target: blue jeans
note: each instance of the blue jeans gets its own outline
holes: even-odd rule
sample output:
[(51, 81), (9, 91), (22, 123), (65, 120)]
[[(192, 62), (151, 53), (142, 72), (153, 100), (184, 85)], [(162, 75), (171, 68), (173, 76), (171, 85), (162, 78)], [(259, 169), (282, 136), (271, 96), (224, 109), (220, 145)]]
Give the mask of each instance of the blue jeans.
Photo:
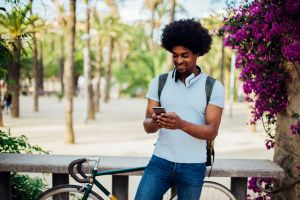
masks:
[(135, 200), (161, 200), (166, 192), (169, 188), (175, 186), (179, 200), (199, 200), (204, 179), (205, 175), (206, 167), (206, 163), (175, 163), (158, 157), (153, 155), (149, 163), (146, 168), (143, 176), (139, 184), (135, 198)]

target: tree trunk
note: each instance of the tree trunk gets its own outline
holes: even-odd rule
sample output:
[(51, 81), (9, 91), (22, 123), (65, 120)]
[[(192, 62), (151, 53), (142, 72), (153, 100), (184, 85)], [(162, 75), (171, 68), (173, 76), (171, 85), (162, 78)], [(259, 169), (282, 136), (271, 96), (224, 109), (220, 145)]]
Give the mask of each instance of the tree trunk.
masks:
[(175, 14), (176, 4), (176, 0), (171, 0), (171, 4), (170, 15), (170, 22), (173, 22), (175, 18)]
[[(3, 111), (2, 106), (4, 103), (1, 98), (0, 101), (0, 127), (4, 127), (3, 118)], [(0, 84), (0, 89), (2, 89), (2, 84)], [(1, 90), (0, 91), (0, 97), (2, 97)]]
[(96, 82), (95, 99), (95, 110), (96, 112), (100, 112), (100, 108), (101, 90), (101, 86), (100, 88), (101, 80), (101, 69), (102, 51), (100, 41), (100, 37), (99, 40), (97, 43), (96, 61), (96, 74), (95, 78)]
[(8, 92), (12, 92), (12, 101), (11, 116), (14, 118), (19, 118), (20, 116), (19, 101), (20, 83), (19, 78), (20, 80), (20, 62), (21, 50), (22, 46), (20, 37), (13, 40), (14, 45), (10, 47), (11, 51), (10, 52), (8, 64)]
[[(39, 110), (39, 103), (38, 99), (39, 95), (38, 82), (38, 54), (37, 45), (36, 36), (35, 32), (32, 33), (33, 47), (33, 58), (34, 80), (34, 96), (33, 94), (34, 99), (33, 106), (33, 110), (34, 112), (38, 112)], [(34, 29), (35, 27), (34, 22), (32, 25)], [(32, 5), (32, 1), (34, 0), (30, 0), (30, 4)], [(31, 9), (31, 15), (33, 14), (32, 10), (32, 6)]]
[(38, 65), (37, 71), (38, 73), (38, 88), (39, 94), (43, 93), (44, 89), (43, 85), (44, 81), (44, 77), (43, 56), (43, 45), (41, 41), (39, 46), (40, 48), (39, 52)]
[[(174, 22), (175, 17), (176, 1), (177, 0), (171, 0), (170, 16), (170, 23)], [(167, 66), (168, 70), (172, 70), (174, 67), (173, 63), (172, 56), (169, 52), (167, 55)]]
[[(286, 111), (281, 113), (277, 115), (276, 143), (274, 154), (274, 161), (282, 167), (285, 171), (285, 176), (280, 179), (278, 183), (279, 186), (289, 184), (290, 182), (299, 178), (299, 169), (296, 168), (300, 166), (300, 135), (291, 135), (290, 125), (296, 124), (299, 118), (295, 120), (294, 113), (300, 113), (300, 84), (299, 86), (300, 79), (299, 75), (300, 67), (299, 63), (294, 65), (290, 62), (287, 67), (289, 73), (291, 77), (291, 80), (288, 85), (288, 97), (289, 103)], [(300, 190), (299, 183), (286, 191), (276, 194), (274, 197), (275, 200), (291, 199), (292, 200), (300, 199)]]
[(92, 68), (90, 63), (91, 59), (90, 52), (90, 10), (88, 7), (88, 3), (85, 5), (87, 6), (86, 17), (87, 17), (86, 22), (86, 33), (89, 37), (86, 41), (87, 54), (88, 56), (84, 59), (87, 59), (86, 63), (87, 71), (87, 87), (88, 93), (87, 91), (88, 97), (88, 102), (87, 119), (90, 120), (94, 120), (95, 118), (94, 101), (93, 94), (92, 75)]
[(109, 101), (110, 97), (110, 87), (111, 71), (112, 57), (114, 45), (114, 42), (112, 37), (110, 37), (109, 42), (109, 48), (108, 57), (108, 61), (106, 65), (106, 74), (105, 78), (106, 82), (105, 87), (105, 95), (104, 102), (107, 103)]
[(65, 112), (66, 128), (65, 139), (66, 143), (71, 143), (72, 145), (75, 141), (75, 139), (73, 127), (73, 102), (74, 90), (73, 92), (74, 85), (74, 77), (73, 79), (74, 71), (74, 59), (75, 33), (76, 17), (75, 13), (76, 7), (76, 0), (69, 0), (70, 8), (70, 14), (68, 18), (66, 33), (66, 54), (65, 67), (64, 76), (65, 106)]
[(63, 81), (64, 71), (64, 38), (62, 34), (59, 38), (59, 49), (60, 53), (58, 61), (59, 65), (59, 77), (61, 88), (61, 93), (64, 94), (64, 85)]

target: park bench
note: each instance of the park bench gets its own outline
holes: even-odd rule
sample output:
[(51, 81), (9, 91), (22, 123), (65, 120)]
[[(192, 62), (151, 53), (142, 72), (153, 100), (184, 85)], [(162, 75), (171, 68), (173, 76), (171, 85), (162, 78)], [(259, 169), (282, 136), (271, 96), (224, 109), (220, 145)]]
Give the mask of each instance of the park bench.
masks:
[[(68, 166), (70, 162), (76, 159), (91, 156), (55, 155), (20, 154), (0, 153), (0, 197), (4, 200), (10, 200), (10, 172), (42, 173), (52, 173), (52, 184), (54, 185), (69, 183)], [(231, 184), (230, 186), (233, 193), (240, 200), (246, 199), (247, 187), (247, 181), (248, 177), (272, 177), (277, 178), (284, 175), (284, 170), (270, 160), (248, 159), (216, 159), (212, 169), (211, 177), (231, 177)], [(145, 166), (150, 159), (146, 157), (127, 157), (105, 156), (100, 156), (99, 170), (105, 170), (118, 169)], [(129, 176), (136, 175), (142, 175), (142, 171), (119, 175), (113, 175), (112, 180), (112, 189), (114, 194), (122, 200), (124, 199), (128, 199), (128, 188)], [(84, 169), (86, 173), (89, 170), (87, 166)]]

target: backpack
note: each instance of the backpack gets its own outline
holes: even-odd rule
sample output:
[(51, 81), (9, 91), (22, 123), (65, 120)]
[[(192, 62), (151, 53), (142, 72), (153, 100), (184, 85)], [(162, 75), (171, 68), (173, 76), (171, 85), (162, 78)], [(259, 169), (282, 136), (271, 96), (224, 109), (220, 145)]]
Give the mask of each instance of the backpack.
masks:
[[(213, 141), (210, 141), (206, 140), (207, 146), (206, 145), (207, 153), (207, 157), (206, 166), (212, 166), (214, 161), (215, 151), (214, 153)], [(212, 78), (211, 76), (207, 76), (206, 82), (205, 84), (205, 88), (207, 104), (210, 100), (211, 95), (213, 87), (215, 83), (216, 79)], [(160, 102), (160, 97), (168, 76), (168, 73), (164, 73), (159, 76), (158, 89), (158, 96)], [(209, 173), (209, 177), (210, 175), (210, 174), (211, 170)]]

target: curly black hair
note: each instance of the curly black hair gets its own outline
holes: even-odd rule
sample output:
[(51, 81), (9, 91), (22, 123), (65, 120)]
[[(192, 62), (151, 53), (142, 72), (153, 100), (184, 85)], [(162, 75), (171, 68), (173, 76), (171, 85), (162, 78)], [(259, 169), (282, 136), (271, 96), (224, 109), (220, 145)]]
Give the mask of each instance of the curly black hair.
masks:
[(171, 53), (174, 46), (183, 46), (191, 50), (194, 54), (198, 54), (201, 56), (208, 52), (210, 48), (212, 40), (211, 36), (206, 28), (202, 27), (201, 23), (193, 19), (180, 19), (182, 20), (175, 21), (165, 26), (162, 32), (161, 41), (161, 46)]

